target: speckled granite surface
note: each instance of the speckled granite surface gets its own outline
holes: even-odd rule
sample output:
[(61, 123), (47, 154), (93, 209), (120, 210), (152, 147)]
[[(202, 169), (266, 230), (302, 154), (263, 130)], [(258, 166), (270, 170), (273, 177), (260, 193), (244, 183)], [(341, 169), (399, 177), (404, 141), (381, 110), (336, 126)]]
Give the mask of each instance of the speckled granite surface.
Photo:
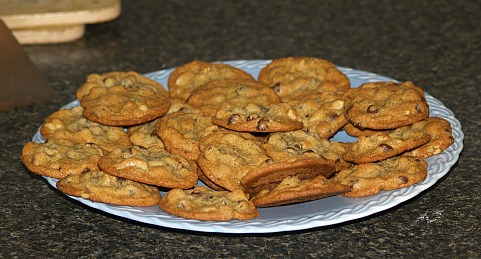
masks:
[[(336, 0), (318, 1), (188, 1), (123, 1), (123, 14), (116, 20), (108, 23), (88, 26), (85, 37), (73, 43), (45, 46), (25, 46), (25, 50), (48, 79), (56, 94), (55, 99), (49, 102), (0, 114), (0, 169), (0, 217), (0, 258), (81, 257), (116, 258), (131, 257), (245, 257), (249, 258), (272, 257), (434, 257), (438, 255), (475, 258), (481, 256), (481, 187), (480, 160), (481, 145), (479, 137), (481, 130), (481, 26), (481, 6), (478, 1), (340, 1)], [(278, 234), (246, 235), (215, 234), (174, 230), (138, 223), (93, 210), (64, 196), (50, 187), (42, 178), (28, 172), (18, 159), (22, 147), (33, 135), (46, 117), (74, 98), (75, 89), (82, 84), (88, 74), (119, 70), (134, 70), (143, 73), (177, 66), (192, 60), (269, 59), (293, 55), (322, 57), (339, 65), (381, 74), (400, 80), (412, 80), (451, 109), (462, 124), (465, 135), (464, 150), (457, 164), (436, 185), (407, 202), (386, 211), (361, 219), (332, 226)]]

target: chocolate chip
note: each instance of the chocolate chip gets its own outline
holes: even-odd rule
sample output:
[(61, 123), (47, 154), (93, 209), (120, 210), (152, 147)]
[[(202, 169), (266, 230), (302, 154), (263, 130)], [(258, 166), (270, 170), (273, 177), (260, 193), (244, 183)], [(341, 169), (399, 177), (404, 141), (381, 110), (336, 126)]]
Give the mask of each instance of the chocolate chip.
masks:
[(393, 149), (393, 147), (387, 144), (380, 144), (379, 147), (381, 147), (384, 152), (391, 152)]
[(398, 177), (402, 182), (404, 184), (408, 183), (408, 178), (405, 176), (400, 176)]
[(87, 167), (87, 169), (86, 167), (83, 171), (83, 173), (87, 173), (87, 172), (91, 171), (91, 169)]
[(369, 107), (368, 105), (367, 112), (372, 114), (380, 112), (379, 111), (379, 109), (374, 105), (370, 105)]
[(421, 108), (419, 104), (416, 104), (416, 108), (415, 106), (416, 111), (420, 112), (421, 113), (422, 112)]
[(328, 116), (328, 120), (331, 121), (335, 121), (339, 116), (336, 114), (332, 114)]
[(280, 85), (281, 87), (280, 83), (277, 83), (272, 86), (271, 87), (275, 92), (279, 93), (280, 91)]
[(262, 130), (262, 131), (266, 130), (269, 126), (268, 123), (271, 121), (267, 118), (264, 117), (260, 119), (258, 123), (257, 128), (258, 130)]
[(228, 120), (228, 125), (229, 125), (237, 123), (238, 119), (239, 121), (240, 115), (238, 114), (234, 114), (230, 116)]

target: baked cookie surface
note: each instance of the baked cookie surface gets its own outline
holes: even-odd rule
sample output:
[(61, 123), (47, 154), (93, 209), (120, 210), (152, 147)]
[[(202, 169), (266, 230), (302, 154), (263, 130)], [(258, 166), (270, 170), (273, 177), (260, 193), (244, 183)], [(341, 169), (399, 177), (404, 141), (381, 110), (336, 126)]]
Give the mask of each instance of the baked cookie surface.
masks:
[(179, 188), (186, 189), (191, 188), (197, 184), (197, 165), (192, 161), (180, 156), (172, 154), (163, 149), (148, 149), (137, 146), (132, 146), (128, 148), (119, 148), (112, 150), (109, 154), (102, 157), (99, 162), (99, 167), (105, 172), (115, 176), (147, 184), (170, 188)]
[(298, 119), (296, 112), (286, 103), (281, 103), (277, 104), (273, 104), (269, 106), (249, 104), (244, 107), (220, 107), (212, 118), (212, 123), (228, 129), (245, 132), (273, 132), (297, 130), (302, 128), (303, 124)]
[(166, 115), (159, 119), (158, 124), (157, 122), (155, 132), (162, 140), (167, 150), (174, 154), (180, 155), (196, 162), (200, 152), (199, 147), (199, 141), (204, 137), (220, 129), (218, 126), (211, 123), (211, 116), (199, 111), (200, 112), (186, 112), (178, 111)]
[(77, 142), (86, 143), (93, 143), (109, 151), (117, 147), (124, 147), (129, 146), (132, 144), (123, 128), (103, 125), (92, 121), (83, 116), (83, 109), (81, 106), (77, 106), (70, 109), (62, 109), (54, 113), (45, 119), (44, 123), (41, 128), (40, 132), (46, 140), (53, 139), (69, 139)]
[(255, 81), (255, 79), (249, 74), (242, 70), (226, 64), (204, 62), (199, 60), (195, 60), (175, 69), (169, 77), (168, 82), (169, 91), (171, 99), (182, 101), (185, 101), (194, 90), (201, 85), (213, 80), (228, 79), (239, 79), (251, 81)]
[(349, 90), (348, 95), (352, 99), (350, 108), (348, 111), (348, 120), (355, 126), (362, 129), (366, 128), (378, 130), (387, 129), (392, 129), (412, 124), (412, 123), (426, 119), (429, 115), (429, 108), (422, 89), (416, 86), (411, 82), (407, 81), (402, 83), (386, 82), (363, 83), (359, 88), (353, 88)]
[(282, 102), (274, 90), (254, 81), (238, 80), (231, 79), (233, 80), (214, 80), (198, 87), (188, 98), (187, 103), (193, 107), (197, 108), (210, 115), (215, 115), (216, 111), (221, 108), (238, 107), (245, 107), (250, 104), (267, 106)]
[(257, 207), (267, 207), (278, 206), (297, 203), (319, 199), (342, 194), (350, 191), (350, 187), (334, 181), (329, 180), (322, 176), (319, 176), (313, 179), (305, 180), (301, 180), (297, 177), (293, 176), (285, 177), (277, 186), (270, 190), (265, 189), (261, 191), (250, 200)]
[(54, 178), (63, 178), (71, 174), (80, 174), (91, 171), (99, 171), (98, 162), (105, 152), (105, 151), (94, 144), (80, 143), (67, 139), (52, 139), (45, 143), (28, 142), (23, 148), (20, 158), (24, 165), (33, 173)]
[(350, 81), (335, 65), (328, 61), (323, 59), (310, 57), (288, 57), (274, 60), (261, 70), (258, 77), (258, 81), (273, 88), (279, 95), (283, 101), (287, 100), (294, 96), (308, 92), (322, 92), (326, 91), (341, 92), (347, 91), (350, 87)]
[(199, 220), (228, 221), (233, 219), (246, 220), (258, 217), (259, 213), (254, 205), (250, 202), (245, 194), (240, 190), (236, 190), (231, 192), (227, 191), (216, 191), (212, 190), (207, 187), (198, 187), (189, 190), (173, 189), (163, 196), (159, 205), (162, 210), (173, 215), (185, 218)]
[(316, 133), (323, 138), (330, 138), (341, 128), (348, 123), (347, 110), (350, 106), (350, 99), (342, 94), (327, 91), (325, 92), (321, 92), (301, 94), (292, 98), (288, 102), (296, 111), (300, 120), (303, 124), (303, 127), (308, 130)]
[(440, 153), (454, 143), (454, 138), (452, 134), (452, 127), (448, 121), (440, 117), (430, 117), (422, 121), (413, 124), (413, 128), (417, 129), (417, 130), (426, 132), (431, 135), (431, 140), (427, 143), (421, 146), (409, 151), (404, 153), (403, 155), (410, 156), (414, 156), (420, 158), (426, 158)]
[(101, 171), (92, 171), (77, 175), (70, 175), (60, 180), (56, 184), (57, 188), (64, 193), (69, 195), (81, 197), (89, 200), (117, 205), (130, 206), (152, 206), (157, 205), (160, 201), (160, 191), (155, 187), (124, 179), (113, 176)]
[(251, 170), (266, 162), (269, 158), (261, 146), (261, 141), (248, 133), (218, 131), (211, 134), (201, 140), (199, 144), (201, 152), (197, 161), (199, 165), (206, 177), (216, 184), (230, 191), (243, 188), (240, 184), (241, 179)]
[(84, 107), (83, 115), (91, 120), (105, 125), (118, 126), (129, 126), (148, 122), (160, 117), (166, 113), (170, 106), (170, 100), (167, 92), (162, 85), (135, 72), (112, 72), (100, 75), (94, 74), (89, 77), (85, 87), (92, 85), (88, 93), (79, 97), (81, 106)]
[(345, 185), (351, 186), (351, 191), (343, 194), (342, 196), (355, 198), (368, 196), (377, 194), (383, 190), (388, 191), (402, 188), (410, 186), (423, 180), (427, 177), (427, 163), (422, 159), (405, 156), (398, 156), (375, 163), (368, 163), (356, 165), (350, 168), (342, 170), (333, 176), (333, 180)]
[(377, 133), (370, 136), (360, 136), (356, 142), (352, 143), (351, 147), (343, 154), (343, 159), (350, 162), (359, 163), (366, 163), (380, 161), (420, 146), (431, 140), (431, 135), (418, 126), (417, 128), (414, 124), (408, 126), (397, 128), (397, 129), (381, 133)]

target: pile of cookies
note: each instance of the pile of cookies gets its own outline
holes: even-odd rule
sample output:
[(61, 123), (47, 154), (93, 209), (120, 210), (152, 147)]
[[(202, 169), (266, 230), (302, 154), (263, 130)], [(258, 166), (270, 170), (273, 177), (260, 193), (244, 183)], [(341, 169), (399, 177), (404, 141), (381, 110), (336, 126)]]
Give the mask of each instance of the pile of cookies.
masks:
[[(226, 64), (193, 61), (175, 69), (169, 76), (167, 91), (162, 85), (135, 72), (114, 72), (90, 75), (76, 93), (80, 106), (55, 112), (46, 119), (40, 130), (46, 141), (42, 143), (29, 142), (23, 147), (21, 159), (30, 172), (59, 179), (56, 186), (62, 192), (94, 201), (127, 206), (158, 206), (169, 214), (190, 219), (226, 221), (234, 219), (245, 220), (259, 217), (257, 208), (285, 205), (339, 195), (347, 197), (363, 197), (376, 194), (383, 190), (392, 190), (411, 186), (427, 177), (427, 164), (423, 159), (441, 152), (454, 142), (450, 125), (444, 118), (429, 117), (429, 109), (423, 90), (409, 82), (384, 82), (366, 83), (357, 88), (351, 88), (349, 79), (333, 64), (323, 59), (308, 57), (289, 57), (274, 60), (261, 70), (257, 79), (242, 70)], [(335, 142), (331, 137), (341, 130), (356, 137), (358, 141), (349, 143)]]

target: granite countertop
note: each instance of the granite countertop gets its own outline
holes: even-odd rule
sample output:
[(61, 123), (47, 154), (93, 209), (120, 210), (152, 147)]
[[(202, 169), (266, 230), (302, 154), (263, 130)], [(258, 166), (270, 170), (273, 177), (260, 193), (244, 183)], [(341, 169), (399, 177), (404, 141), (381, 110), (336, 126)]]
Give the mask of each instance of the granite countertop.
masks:
[[(121, 16), (114, 21), (87, 26), (85, 37), (74, 42), (55, 45), (23, 46), (26, 52), (49, 81), (55, 92), (55, 98), (51, 101), (28, 107), (0, 113), (1, 151), (0, 167), (1, 215), (0, 258), (82, 257), (202, 257), (327, 257), (435, 257), (439, 256), (479, 257), (481, 253), (481, 207), (480, 140), (477, 135), (481, 130), (481, 44), (481, 5), (475, 1), (383, 1), (379, 0), (359, 1), (237, 1), (177, 0), (173, 1), (124, 1)], [(448, 174), (427, 190), (395, 207), (363, 218), (334, 225), (290, 232), (259, 234), (230, 234), (196, 232), (155, 226), (118, 217), (88, 207), (63, 195), (48, 185), (43, 178), (28, 172), (18, 159), (23, 145), (30, 140), (46, 117), (74, 99), (75, 91), (91, 73), (134, 70), (143, 73), (175, 67), (196, 59), (207, 61), (248, 59), (273, 59), (288, 56), (310, 56), (324, 58), (338, 65), (376, 73), (403, 81), (411, 80), (451, 109), (461, 124), (465, 136), (463, 153)]]

